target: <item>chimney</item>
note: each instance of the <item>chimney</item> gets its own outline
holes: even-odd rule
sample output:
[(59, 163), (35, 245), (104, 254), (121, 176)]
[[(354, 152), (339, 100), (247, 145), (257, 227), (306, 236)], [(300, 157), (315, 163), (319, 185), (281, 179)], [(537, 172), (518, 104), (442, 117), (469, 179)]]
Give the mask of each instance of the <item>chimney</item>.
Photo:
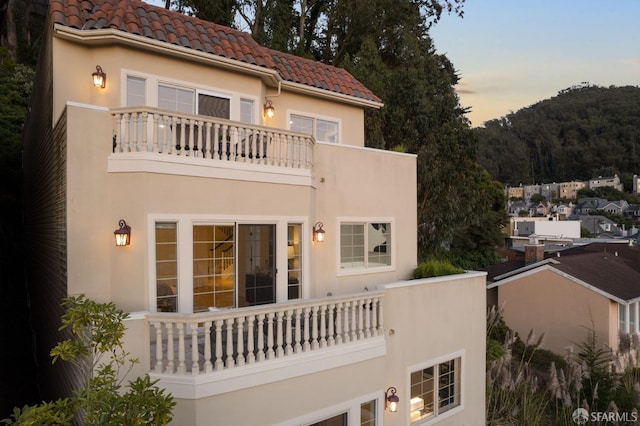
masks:
[(544, 260), (544, 244), (539, 244), (537, 238), (529, 238), (529, 244), (524, 246), (524, 254), (525, 266), (534, 263)]

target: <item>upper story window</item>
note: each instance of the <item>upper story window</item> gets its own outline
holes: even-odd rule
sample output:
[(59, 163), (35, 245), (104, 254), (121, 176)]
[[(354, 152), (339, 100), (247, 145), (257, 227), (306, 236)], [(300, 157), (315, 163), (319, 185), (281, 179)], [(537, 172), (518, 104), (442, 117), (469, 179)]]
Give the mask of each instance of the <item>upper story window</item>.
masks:
[(294, 114), (291, 114), (290, 119), (290, 129), (294, 131), (310, 134), (318, 141), (324, 142), (335, 143), (339, 143), (339, 122), (328, 120)]
[(638, 318), (639, 314), (640, 302), (635, 302), (627, 304), (618, 304), (619, 318), (619, 333), (626, 333), (633, 334), (639, 332)]
[(127, 78), (127, 106), (140, 106), (146, 104), (146, 80), (141, 78), (129, 76)]
[(249, 99), (244, 99), (244, 98), (240, 100), (240, 121), (242, 122), (251, 124), (254, 123), (254, 101)]
[(191, 114), (195, 114), (195, 91), (193, 90), (185, 89), (162, 85), (158, 85), (158, 108), (173, 111)]
[(340, 269), (370, 269), (388, 266), (392, 266), (392, 242), (391, 238), (392, 234), (391, 223), (387, 222), (343, 222), (340, 226)]

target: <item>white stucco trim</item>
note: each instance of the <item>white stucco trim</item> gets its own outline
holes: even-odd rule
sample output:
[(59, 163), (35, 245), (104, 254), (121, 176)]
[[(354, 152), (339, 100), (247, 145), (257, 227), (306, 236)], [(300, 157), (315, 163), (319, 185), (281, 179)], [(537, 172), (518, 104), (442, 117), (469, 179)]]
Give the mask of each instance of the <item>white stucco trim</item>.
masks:
[(160, 380), (159, 384), (176, 398), (191, 399), (198, 399), (283, 380), (337, 368), (387, 355), (384, 335), (365, 340), (312, 351), (279, 359), (273, 359), (254, 364), (237, 367), (209, 374), (203, 374), (196, 376), (185, 375), (181, 376), (150, 373), (151, 378)]
[(211, 159), (191, 157), (186, 157), (148, 152), (131, 152), (127, 153), (113, 153), (108, 158), (107, 171), (111, 173), (132, 173), (141, 172), (188, 176), (202, 177), (220, 179), (270, 183), (303, 186), (315, 188), (315, 179), (310, 169), (298, 169), (240, 162), (218, 161)]

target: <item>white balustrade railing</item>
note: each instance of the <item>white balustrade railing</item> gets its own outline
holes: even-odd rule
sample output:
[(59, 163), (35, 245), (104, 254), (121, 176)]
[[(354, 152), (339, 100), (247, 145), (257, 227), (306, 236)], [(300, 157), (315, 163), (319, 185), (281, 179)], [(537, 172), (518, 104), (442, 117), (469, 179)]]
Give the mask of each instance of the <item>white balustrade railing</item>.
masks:
[(114, 121), (113, 153), (150, 152), (176, 156), (205, 158), (214, 161), (237, 162), (303, 169), (311, 169), (313, 164), (313, 138), (309, 135), (269, 127), (253, 125), (213, 117), (172, 112), (149, 107), (128, 107), (111, 110)]
[(147, 315), (151, 330), (151, 371), (160, 374), (186, 374), (195, 375), (230, 369), (247, 364), (252, 364), (373, 338), (383, 334), (383, 292), (368, 292), (355, 295), (267, 305), (238, 309), (225, 309), (212, 312), (185, 315), (169, 313)]

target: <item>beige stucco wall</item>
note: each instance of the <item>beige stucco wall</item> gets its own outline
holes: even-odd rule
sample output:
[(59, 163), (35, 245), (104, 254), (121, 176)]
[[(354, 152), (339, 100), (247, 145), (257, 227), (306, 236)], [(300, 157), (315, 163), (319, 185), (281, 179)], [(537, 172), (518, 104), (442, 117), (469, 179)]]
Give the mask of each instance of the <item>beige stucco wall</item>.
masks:
[(485, 372), (486, 332), (485, 313), (486, 277), (484, 273), (471, 272), (467, 274), (410, 281), (387, 286), (385, 297), (385, 326), (387, 330), (387, 386), (395, 386), (398, 390), (400, 405), (397, 413), (385, 416), (385, 425), (409, 425), (410, 374), (412, 367), (457, 354), (463, 357), (463, 382), (462, 409), (451, 416), (442, 416), (439, 425), (473, 425), (484, 424), (485, 408)]
[(542, 347), (564, 355), (568, 347), (583, 342), (589, 328), (594, 327), (600, 345), (616, 346), (616, 336), (615, 332), (617, 311), (609, 299), (562, 276), (549, 270), (543, 270), (502, 284), (498, 288), (498, 304), (504, 308), (504, 319), (507, 325), (519, 333), (524, 341), (532, 329), (537, 336), (544, 332), (544, 339)]

